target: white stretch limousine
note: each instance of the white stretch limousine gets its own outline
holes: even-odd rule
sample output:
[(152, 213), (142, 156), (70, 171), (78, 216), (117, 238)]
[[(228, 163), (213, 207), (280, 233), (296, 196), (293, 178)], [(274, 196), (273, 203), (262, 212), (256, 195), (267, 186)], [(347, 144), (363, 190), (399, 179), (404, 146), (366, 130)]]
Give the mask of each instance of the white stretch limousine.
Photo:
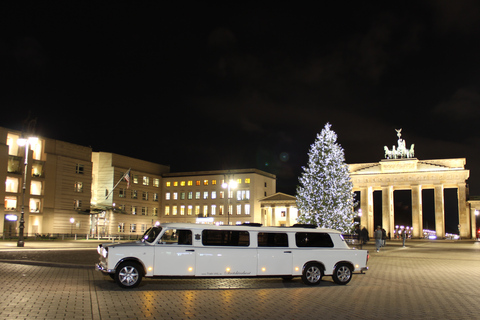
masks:
[(222, 226), (172, 223), (150, 228), (144, 235), (141, 241), (119, 244), (107, 244), (99, 245), (100, 262), (96, 266), (98, 270), (108, 274), (123, 288), (132, 288), (137, 286), (144, 277), (260, 277), (277, 276), (288, 280), (299, 275), (306, 285), (317, 285), (324, 275), (332, 276), (335, 283), (345, 285), (351, 280), (352, 273), (367, 271), (368, 251), (349, 248), (339, 231), (334, 230), (314, 228), (306, 226), (282, 227), (265, 227), (248, 225), (232, 226)]

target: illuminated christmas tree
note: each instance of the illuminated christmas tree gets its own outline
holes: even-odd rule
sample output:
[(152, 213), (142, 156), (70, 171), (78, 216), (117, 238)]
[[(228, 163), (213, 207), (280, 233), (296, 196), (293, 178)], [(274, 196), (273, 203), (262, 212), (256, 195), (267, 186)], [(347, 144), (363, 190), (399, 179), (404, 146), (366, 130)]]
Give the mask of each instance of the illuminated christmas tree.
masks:
[(297, 188), (297, 207), (300, 213), (298, 220), (299, 223), (313, 224), (323, 228), (329, 228), (338, 230), (342, 232), (348, 232), (352, 230), (353, 226), (353, 211), (354, 201), (353, 184), (350, 178), (348, 165), (345, 163), (344, 152), (343, 148), (337, 143), (337, 134), (331, 129), (331, 125), (327, 123), (312, 145), (308, 154), (309, 160), (306, 167), (302, 167), (303, 171), (299, 179), (300, 184)]

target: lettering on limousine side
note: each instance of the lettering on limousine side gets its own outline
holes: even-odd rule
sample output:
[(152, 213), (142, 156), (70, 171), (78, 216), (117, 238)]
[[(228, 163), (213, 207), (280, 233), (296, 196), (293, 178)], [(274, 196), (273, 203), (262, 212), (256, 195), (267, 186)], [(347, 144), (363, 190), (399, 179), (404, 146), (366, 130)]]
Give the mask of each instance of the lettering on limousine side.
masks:
[(224, 273), (227, 275), (247, 275), (251, 274), (251, 272), (243, 271), (237, 271), (231, 272), (233, 271), (228, 271)]

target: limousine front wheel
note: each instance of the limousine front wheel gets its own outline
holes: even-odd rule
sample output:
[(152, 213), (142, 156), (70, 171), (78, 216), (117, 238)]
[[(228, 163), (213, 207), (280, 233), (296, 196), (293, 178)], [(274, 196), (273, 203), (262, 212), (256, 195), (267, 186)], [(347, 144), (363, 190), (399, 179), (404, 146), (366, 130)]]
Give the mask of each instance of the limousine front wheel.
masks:
[(302, 274), (302, 280), (305, 284), (310, 285), (317, 285), (319, 284), (321, 280), (323, 275), (323, 271), (320, 265), (315, 263), (310, 263), (305, 266), (305, 267)]
[(142, 270), (139, 264), (135, 262), (123, 262), (117, 269), (115, 275), (115, 279), (118, 285), (123, 288), (133, 288), (139, 285), (142, 279), (143, 273), (142, 275)]
[(352, 270), (350, 266), (349, 265), (344, 263), (339, 263), (336, 267), (332, 276), (335, 283), (342, 285), (346, 285), (351, 280), (352, 276)]

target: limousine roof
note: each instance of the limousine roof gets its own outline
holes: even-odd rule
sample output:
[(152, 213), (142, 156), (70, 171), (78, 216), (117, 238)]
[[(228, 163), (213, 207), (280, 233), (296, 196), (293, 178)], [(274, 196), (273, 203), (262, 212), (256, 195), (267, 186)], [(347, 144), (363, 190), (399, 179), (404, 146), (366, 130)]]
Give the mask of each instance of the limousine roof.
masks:
[(295, 225), (290, 227), (280, 226), (262, 226), (259, 224), (253, 224), (231, 225), (215, 225), (205, 224), (183, 223), (164, 223), (159, 226), (162, 227), (193, 229), (213, 229), (217, 230), (228, 229), (235, 230), (258, 231), (264, 232), (267, 231), (297, 231), (295, 232), (304, 231), (313, 231), (313, 230), (321, 232), (340, 233), (340, 231), (333, 229), (319, 228), (312, 225)]

